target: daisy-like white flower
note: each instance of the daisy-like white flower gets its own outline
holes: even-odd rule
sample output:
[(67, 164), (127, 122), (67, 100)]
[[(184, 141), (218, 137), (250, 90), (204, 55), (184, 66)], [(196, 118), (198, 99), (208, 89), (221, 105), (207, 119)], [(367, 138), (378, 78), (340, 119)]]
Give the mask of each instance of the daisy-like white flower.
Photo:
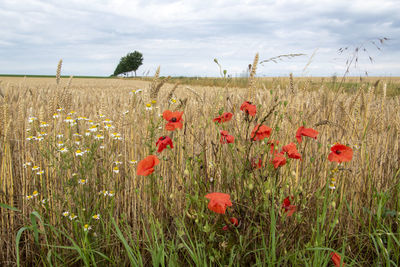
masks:
[(44, 128), (49, 126), (48, 123), (47, 123), (43, 121), (40, 122), (40, 127)]
[(94, 125), (94, 121), (89, 119), (88, 119), (87, 123), (91, 125)]
[(130, 160), (129, 163), (132, 164), (136, 164), (137, 162), (137, 160)]
[(145, 106), (145, 109), (149, 111), (152, 110), (152, 106), (151, 103), (147, 103)]
[(38, 119), (35, 117), (29, 117), (28, 120), (29, 123), (32, 123), (36, 120)]
[(68, 152), (68, 149), (64, 147), (62, 147), (59, 151), (59, 152), (64, 153)]
[(54, 113), (53, 116), (54, 119), (58, 118), (61, 116), (57, 113)]
[(45, 204), (49, 201), (48, 200), (44, 198), (44, 199), (41, 200), (42, 205), (43, 204)]
[(85, 224), (83, 228), (84, 231), (87, 232), (93, 228), (89, 225), (87, 224)]
[(38, 141), (40, 141), (44, 140), (44, 137), (43, 136), (39, 136), (35, 139)]
[(120, 161), (115, 161), (114, 164), (119, 165), (123, 163)]
[(92, 125), (88, 130), (91, 132), (96, 132), (98, 130), (97, 125)]
[(139, 89), (135, 91), (135, 94), (137, 94), (143, 91), (142, 89)]
[(92, 216), (93, 219), (98, 220), (100, 219), (100, 214), (96, 214)]
[(65, 144), (61, 141), (58, 141), (57, 143), (57, 147), (59, 147), (59, 148), (63, 146)]
[(85, 131), (85, 136), (90, 136), (91, 134), (92, 133), (88, 130)]
[(24, 166), (22, 167), (27, 168), (27, 166), (31, 166), (32, 164), (32, 162), (27, 162), (22, 165)]
[(86, 117), (82, 116), (78, 116), (77, 118), (79, 121), (84, 120), (86, 120)]
[(76, 137), (82, 137), (82, 135), (78, 133), (74, 133), (73, 136)]
[(112, 133), (111, 136), (112, 136), (114, 140), (122, 140), (122, 137), (120, 133)]
[(102, 196), (107, 196), (109, 192), (105, 190), (103, 190), (98, 193), (104, 195)]
[(116, 128), (110, 124), (107, 124), (103, 127), (106, 129), (111, 129)]
[(99, 117), (102, 118), (107, 117), (103, 114), (99, 114)]
[(32, 195), (28, 195), (27, 194), (26, 199), (29, 200), (33, 199), (33, 196)]
[(69, 211), (64, 211), (62, 214), (62, 216), (66, 217), (69, 216), (70, 212), (69, 214)]
[(82, 185), (86, 184), (87, 183), (87, 179), (79, 179), (78, 183)]
[(115, 195), (114, 191), (109, 191), (108, 194), (109, 197), (113, 197)]
[(42, 131), (42, 132), (39, 133), (39, 136), (47, 136), (48, 134), (47, 133)]
[(61, 138), (65, 135), (61, 134), (57, 134), (56, 136), (57, 138)]
[(117, 166), (113, 168), (113, 172), (115, 173), (119, 173), (119, 168)]
[(123, 115), (125, 115), (129, 113), (129, 110), (127, 110), (123, 112)]
[(70, 124), (75, 122), (74, 118), (73, 120), (70, 116), (67, 117), (63, 120), (67, 123), (71, 123)]
[(104, 136), (100, 134), (98, 134), (94, 137), (96, 140), (100, 140), (104, 139)]
[(336, 183), (336, 179), (332, 177), (331, 180), (329, 187), (329, 189), (333, 189), (332, 190), (336, 189), (335, 185)]
[(176, 99), (172, 98), (169, 100), (170, 105), (171, 104), (175, 104), (177, 102)]
[(57, 108), (57, 112), (62, 112), (64, 109), (60, 107), (61, 108)]
[(43, 175), (44, 173), (44, 171), (42, 170), (40, 171), (39, 171), (35, 174), (39, 175)]
[(78, 156), (83, 156), (84, 152), (78, 149), (77, 151), (76, 149), (75, 155)]
[(25, 139), (29, 141), (36, 139), (36, 137), (34, 136), (29, 136)]
[(84, 152), (85, 153), (89, 153), (91, 151), (89, 149), (85, 149)]
[(77, 112), (73, 110), (69, 112), (68, 115), (72, 115), (76, 113)]
[(34, 196), (32, 197), (36, 197), (40, 194), (39, 193), (36, 189), (35, 191), (33, 191), (32, 195)]
[(69, 216), (69, 218), (71, 221), (76, 219), (77, 217), (74, 213), (70, 213), (72, 214)]
[(109, 119), (106, 119), (102, 122), (105, 124), (109, 124), (113, 122), (113, 121)]
[(35, 165), (35, 166), (32, 167), (32, 169), (33, 171), (41, 169), (40, 168), (40, 167)]

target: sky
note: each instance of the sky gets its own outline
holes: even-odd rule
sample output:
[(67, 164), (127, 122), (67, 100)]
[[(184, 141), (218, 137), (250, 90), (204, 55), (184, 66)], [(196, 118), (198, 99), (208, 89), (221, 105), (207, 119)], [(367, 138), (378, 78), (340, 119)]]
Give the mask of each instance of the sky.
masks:
[[(306, 54), (293, 58), (285, 58), (277, 63), (267, 62), (258, 66), (257, 76), (287, 76), (291, 73), (296, 76), (342, 76), (346, 70), (346, 61), (351, 60), (355, 49), (359, 47), (357, 66), (351, 65), (349, 76), (364, 76), (367, 71), (369, 76), (400, 76), (400, 0), (336, 0), (332, 1), (286, 0), (271, 1), (267, 0), (184, 0), (180, 1), (158, 0), (85, 0), (47, 0), (0, 0), (0, 74), (55, 74), (58, 61), (63, 60), (62, 75), (82, 75), (107, 76), (113, 73), (121, 57), (136, 50), (143, 54), (143, 64), (137, 71), (138, 75), (153, 75), (157, 67), (161, 68), (160, 75), (214, 77), (219, 76), (219, 69), (214, 61), (215, 57), (230, 76), (237, 77), (246, 75), (247, 65), (252, 63), (256, 53), (260, 54), (260, 61), (286, 54)], [(338, 48), (349, 48), (339, 55)], [(385, 37), (390, 39), (381, 44), (379, 40)]]

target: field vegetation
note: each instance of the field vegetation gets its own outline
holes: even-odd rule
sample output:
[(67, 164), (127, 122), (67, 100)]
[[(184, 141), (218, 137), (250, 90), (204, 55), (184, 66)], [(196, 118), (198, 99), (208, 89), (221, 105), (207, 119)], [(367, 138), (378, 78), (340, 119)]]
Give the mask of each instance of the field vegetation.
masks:
[(0, 184), (0, 265), (7, 266), (324, 266), (398, 266), (400, 262), (400, 113), (399, 80), (384, 78), (336, 78), (256, 78), (256, 60), (248, 78), (190, 79), (164, 79), (159, 77), (159, 68), (151, 80), (131, 79), (86, 79), (60, 78), (42, 78), (0, 77), (0, 151), (1, 155)]

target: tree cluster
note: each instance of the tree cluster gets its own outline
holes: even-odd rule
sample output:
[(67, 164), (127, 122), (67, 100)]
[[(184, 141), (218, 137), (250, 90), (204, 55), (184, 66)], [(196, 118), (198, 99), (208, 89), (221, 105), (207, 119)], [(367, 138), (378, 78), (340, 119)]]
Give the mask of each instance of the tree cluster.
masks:
[(136, 72), (139, 67), (143, 64), (143, 54), (137, 51), (133, 51), (135, 52), (129, 53), (125, 56), (121, 58), (119, 63), (115, 70), (113, 75), (116, 76), (120, 74), (126, 74), (133, 71), (136, 77)]

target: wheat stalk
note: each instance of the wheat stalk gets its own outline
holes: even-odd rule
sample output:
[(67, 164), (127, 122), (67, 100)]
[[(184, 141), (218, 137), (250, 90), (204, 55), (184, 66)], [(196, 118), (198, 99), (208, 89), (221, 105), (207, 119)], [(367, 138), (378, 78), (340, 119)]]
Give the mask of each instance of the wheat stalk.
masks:
[(56, 82), (57, 86), (59, 85), (61, 76), (62, 60), (61, 58), (58, 63), (56, 75)]

